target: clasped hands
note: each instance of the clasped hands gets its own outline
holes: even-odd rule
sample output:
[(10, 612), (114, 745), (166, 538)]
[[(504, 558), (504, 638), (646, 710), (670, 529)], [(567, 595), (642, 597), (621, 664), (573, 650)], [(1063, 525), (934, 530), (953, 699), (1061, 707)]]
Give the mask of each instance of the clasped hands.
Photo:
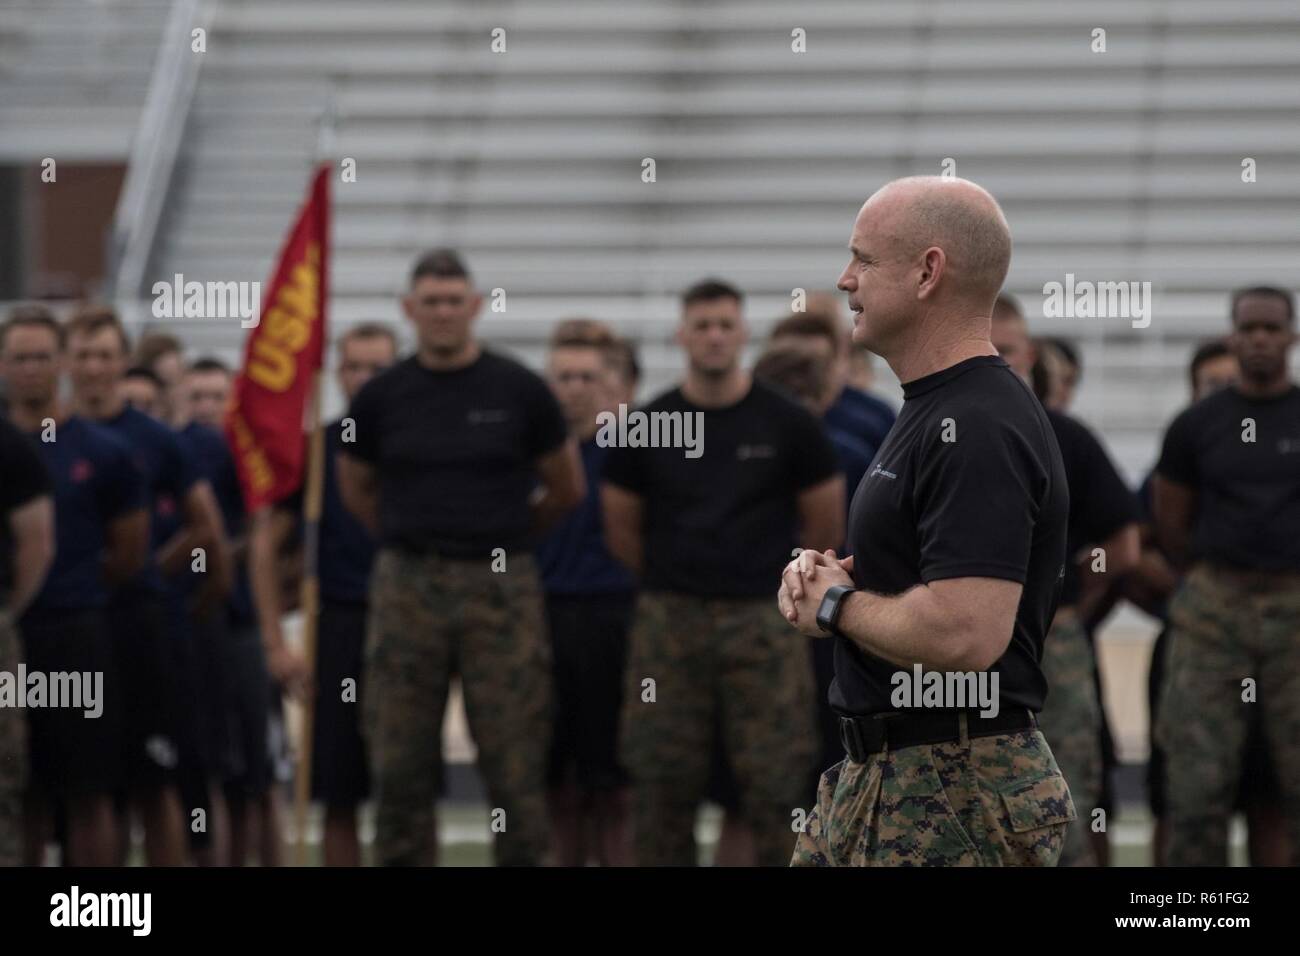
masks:
[(853, 556), (838, 559), (833, 548), (823, 552), (804, 550), (786, 566), (782, 574), (782, 581), (778, 594), (778, 605), (782, 615), (802, 633), (812, 637), (829, 636), (817, 624), (816, 615), (824, 595), (829, 588), (836, 585), (852, 586)]

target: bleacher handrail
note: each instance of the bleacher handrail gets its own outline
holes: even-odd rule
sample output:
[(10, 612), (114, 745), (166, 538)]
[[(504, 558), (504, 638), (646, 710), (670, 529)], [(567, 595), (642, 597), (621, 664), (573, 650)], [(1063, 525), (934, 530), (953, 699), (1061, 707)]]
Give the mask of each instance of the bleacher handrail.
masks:
[(108, 248), (107, 297), (134, 296), (140, 292), (196, 88), (202, 58), (191, 50), (190, 38), (195, 28), (209, 29), (216, 9), (217, 0), (176, 0), (163, 31), (141, 118), (132, 145), (125, 182), (115, 212)]

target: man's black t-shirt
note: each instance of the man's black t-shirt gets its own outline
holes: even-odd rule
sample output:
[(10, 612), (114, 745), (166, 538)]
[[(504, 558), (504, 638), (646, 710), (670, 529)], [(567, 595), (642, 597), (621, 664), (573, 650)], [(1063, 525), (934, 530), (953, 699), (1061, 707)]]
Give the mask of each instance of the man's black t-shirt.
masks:
[(53, 494), (53, 484), (51, 476), (27, 437), (7, 420), (0, 419), (0, 605), (7, 603), (13, 580), (13, 543), (9, 525), (11, 513), (39, 496)]
[(701, 408), (688, 401), (678, 387), (665, 393), (641, 410), (651, 416), (658, 413), (703, 414), (702, 454), (688, 459), (683, 448), (619, 447), (612, 450), (605, 465), (605, 480), (644, 498), (644, 588), (720, 597), (775, 597), (782, 571), (798, 542), (797, 494), (835, 476), (838, 462), (820, 423), (809, 412), (766, 385), (756, 381), (742, 400), (725, 408)]
[(530, 546), (532, 515), (528, 499), (537, 483), (535, 461), (563, 443), (567, 429), (558, 403), (542, 378), (515, 361), (485, 350), (470, 366), (450, 371), (431, 371), (412, 356), (372, 378), (356, 396), (347, 415), (355, 422), (354, 442), (342, 441), (340, 450), (375, 467), (379, 482), (380, 544), (420, 552), (434, 552), (453, 557), (487, 557), (496, 547), (511, 551)]
[[(1065, 562), (1069, 497), (1062, 457), (1043, 407), (999, 356), (978, 356), (904, 385), (904, 407), (851, 502), (848, 535), (854, 551), (854, 578), (857, 588), (892, 596), (920, 584), (960, 577), (987, 577), (1021, 582), (1024, 588), (1007, 650), (991, 670), (999, 671), (1000, 708), (1024, 707), (1040, 711), (1047, 691), (1040, 664), (1044, 639), (1054, 613)], [(900, 667), (864, 652), (846, 638), (836, 637), (835, 676), (828, 699), (844, 715), (863, 715), (893, 711), (891, 677)]]
[(1232, 387), (1213, 393), (1176, 416), (1166, 433), (1157, 472), (1167, 480), (1194, 489), (1197, 495), (1191, 547), (1195, 558), (1246, 569), (1272, 571), (1300, 570), (1300, 387), (1292, 386), (1285, 394), (1269, 399), (1251, 399)]
[(1116, 470), (1099, 441), (1085, 425), (1070, 416), (1048, 409), (1047, 416), (1056, 437), (1066, 472), (1070, 501), (1065, 576), (1059, 602), (1062, 607), (1074, 605), (1080, 599), (1081, 577), (1077, 563), (1080, 551), (1086, 546), (1099, 545), (1122, 527), (1140, 520), (1136, 499)]

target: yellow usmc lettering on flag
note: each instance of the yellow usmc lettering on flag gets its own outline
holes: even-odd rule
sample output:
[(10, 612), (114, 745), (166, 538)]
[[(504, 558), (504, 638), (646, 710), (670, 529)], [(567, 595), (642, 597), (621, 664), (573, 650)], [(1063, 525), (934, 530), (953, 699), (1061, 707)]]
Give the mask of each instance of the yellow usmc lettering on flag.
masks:
[(270, 309), (263, 318), (255, 335), (247, 370), (250, 380), (271, 391), (284, 392), (293, 385), (297, 369), (296, 355), (311, 341), (313, 323), (319, 320), (320, 246), (313, 242), (307, 248), (304, 261), (293, 267), (288, 281), (279, 288)]
[(262, 449), (258, 446), (252, 433), (238, 406), (234, 405), (231, 409), (228, 419), (230, 423), (236, 446), (236, 453), (245, 466), (245, 472), (256, 494), (264, 494), (270, 490), (274, 483), (273, 471)]

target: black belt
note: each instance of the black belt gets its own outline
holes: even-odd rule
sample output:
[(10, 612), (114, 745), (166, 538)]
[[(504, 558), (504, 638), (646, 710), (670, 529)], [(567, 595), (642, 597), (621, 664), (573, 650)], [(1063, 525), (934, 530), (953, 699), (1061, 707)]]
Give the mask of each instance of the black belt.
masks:
[(896, 750), (908, 747), (956, 741), (962, 736), (959, 719), (963, 712), (967, 719), (967, 736), (972, 738), (1012, 733), (1035, 728), (1037, 724), (1033, 713), (1024, 708), (1016, 708), (993, 717), (982, 718), (977, 711), (958, 712), (950, 711), (927, 713), (919, 712), (897, 713), (858, 717), (840, 717), (840, 739), (850, 758), (859, 763), (865, 762), (869, 757), (886, 749)]

